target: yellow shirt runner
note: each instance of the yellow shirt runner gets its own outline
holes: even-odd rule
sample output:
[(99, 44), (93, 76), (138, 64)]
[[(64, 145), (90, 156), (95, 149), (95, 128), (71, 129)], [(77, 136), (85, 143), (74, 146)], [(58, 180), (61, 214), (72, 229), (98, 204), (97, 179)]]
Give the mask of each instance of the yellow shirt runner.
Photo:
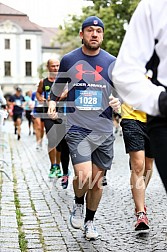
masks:
[(121, 107), (121, 115), (122, 119), (131, 119), (138, 120), (142, 122), (145, 122), (145, 124), (147, 120), (146, 113), (143, 112), (139, 110), (134, 110), (133, 107), (125, 103), (123, 103)]

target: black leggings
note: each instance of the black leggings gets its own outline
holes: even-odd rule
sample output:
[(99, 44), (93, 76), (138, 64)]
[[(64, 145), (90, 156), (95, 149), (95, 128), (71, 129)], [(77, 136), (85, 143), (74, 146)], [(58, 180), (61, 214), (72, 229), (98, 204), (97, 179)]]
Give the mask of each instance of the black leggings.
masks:
[(48, 140), (48, 147), (52, 149), (53, 148), (57, 146), (63, 138), (64, 137), (66, 132), (65, 131), (65, 125), (58, 121), (59, 120), (43, 119), (46, 132)]
[(26, 110), (25, 113), (27, 114), (25, 114), (28, 121), (29, 128), (30, 128), (32, 121), (31, 111), (32, 112), (31, 110)]
[(56, 150), (60, 152), (61, 152), (61, 162), (64, 176), (65, 175), (69, 174), (68, 173), (69, 159), (69, 148), (65, 139), (64, 137), (56, 147)]
[(68, 174), (69, 158), (69, 149), (66, 141), (65, 138), (66, 129), (65, 124), (61, 123), (63, 121), (59, 120), (44, 119), (44, 123), (47, 135), (48, 141), (48, 147), (52, 149), (52, 148), (56, 148), (57, 150), (57, 151), (61, 152), (61, 162), (64, 175), (66, 175)]
[(159, 127), (157, 128), (153, 128), (150, 133), (151, 146), (153, 150), (153, 153), (155, 160), (156, 165), (161, 178), (167, 193), (167, 127)]

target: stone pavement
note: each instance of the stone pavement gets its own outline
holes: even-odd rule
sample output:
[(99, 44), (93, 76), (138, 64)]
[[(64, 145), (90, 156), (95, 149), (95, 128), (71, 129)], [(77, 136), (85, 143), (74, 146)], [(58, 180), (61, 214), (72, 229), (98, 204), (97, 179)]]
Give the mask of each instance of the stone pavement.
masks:
[(129, 177), (130, 173), (128, 165), (128, 157), (125, 153), (122, 137), (117, 136), (115, 143), (115, 156), (113, 163), (112, 170), (108, 172), (107, 176), (109, 185), (105, 187), (102, 199), (96, 215), (96, 224), (100, 237), (97, 241), (85, 241), (82, 230), (76, 230), (71, 227), (69, 221), (69, 214), (72, 208), (73, 203), (72, 174), (70, 177), (70, 186), (65, 190), (61, 189), (60, 179), (53, 182), (48, 179), (49, 163), (46, 140), (44, 141), (43, 150), (37, 151), (35, 148), (35, 135), (28, 136), (27, 122), (25, 120), (22, 125), (22, 137), (18, 142), (11, 121), (6, 121), (5, 126), (1, 127), (0, 138), (0, 159), (4, 159), (8, 165), (1, 162), (1, 166), (8, 174), (12, 180), (11, 182), (4, 173), (0, 173), (0, 212), (1, 216), (0, 231), (0, 252), (17, 252), (21, 251), (42, 252), (81, 252), (103, 252), (110, 251), (115, 252), (122, 251), (139, 252), (137, 251), (151, 252), (156, 251), (163, 252), (167, 252), (167, 197), (156, 169), (154, 171), (152, 179), (147, 189), (146, 197), (150, 224), (150, 231), (148, 235), (137, 235), (134, 230), (135, 217), (134, 214), (134, 206), (129, 185)]

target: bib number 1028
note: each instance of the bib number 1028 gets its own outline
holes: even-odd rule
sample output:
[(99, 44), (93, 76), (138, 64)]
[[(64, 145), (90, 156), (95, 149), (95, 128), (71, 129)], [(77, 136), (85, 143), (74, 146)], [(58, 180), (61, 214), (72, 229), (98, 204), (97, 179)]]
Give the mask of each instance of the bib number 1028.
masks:
[(97, 104), (97, 98), (95, 97), (81, 97), (83, 96), (79, 97), (80, 104), (84, 104), (87, 105), (85, 104), (89, 105), (93, 105)]

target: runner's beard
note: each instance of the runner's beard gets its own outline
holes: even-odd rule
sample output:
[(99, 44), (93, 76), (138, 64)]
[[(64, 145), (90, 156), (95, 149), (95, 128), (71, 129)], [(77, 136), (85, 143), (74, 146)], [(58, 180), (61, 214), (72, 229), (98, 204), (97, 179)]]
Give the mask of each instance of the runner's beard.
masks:
[(86, 48), (90, 50), (95, 51), (100, 48), (101, 44), (103, 43), (101, 41), (100, 43), (93, 45), (89, 45), (91, 44), (83, 39), (83, 43)]

